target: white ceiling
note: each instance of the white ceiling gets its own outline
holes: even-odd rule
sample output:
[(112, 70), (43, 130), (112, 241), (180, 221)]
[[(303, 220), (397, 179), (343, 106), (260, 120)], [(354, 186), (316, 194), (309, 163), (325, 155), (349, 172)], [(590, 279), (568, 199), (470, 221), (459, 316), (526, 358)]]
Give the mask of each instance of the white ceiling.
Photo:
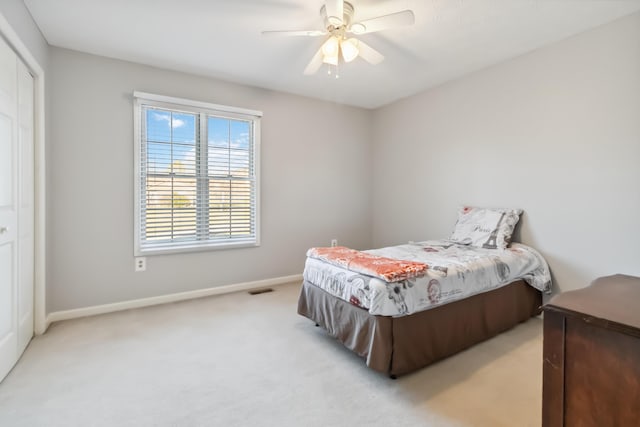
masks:
[(640, 10), (640, 0), (349, 0), (355, 7), (354, 21), (407, 9), (415, 12), (415, 25), (358, 36), (385, 56), (383, 63), (373, 66), (360, 59), (340, 67), (340, 79), (329, 77), (323, 67), (315, 76), (303, 76), (303, 70), (322, 42), (323, 38), (262, 36), (261, 30), (322, 29), (323, 25), (319, 12), (324, 0), (25, 0), (26, 5), (49, 44), (74, 50), (176, 70), (368, 108), (375, 108), (471, 72), (522, 54)]

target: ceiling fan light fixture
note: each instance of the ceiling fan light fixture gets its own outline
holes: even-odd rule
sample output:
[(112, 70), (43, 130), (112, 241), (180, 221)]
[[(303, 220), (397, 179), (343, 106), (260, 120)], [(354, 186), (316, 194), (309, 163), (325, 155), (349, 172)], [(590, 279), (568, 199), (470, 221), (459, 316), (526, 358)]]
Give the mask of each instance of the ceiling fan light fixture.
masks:
[(340, 43), (337, 37), (332, 36), (326, 40), (326, 41), (322, 46), (322, 51), (325, 57), (338, 57), (339, 47)]
[(348, 63), (354, 60), (359, 54), (358, 44), (358, 40), (354, 38), (343, 40), (340, 43), (340, 47), (344, 61)]
[(323, 63), (330, 64), (328, 65), (333, 65), (337, 66), (339, 60), (337, 52), (335, 55), (324, 55), (323, 58)]

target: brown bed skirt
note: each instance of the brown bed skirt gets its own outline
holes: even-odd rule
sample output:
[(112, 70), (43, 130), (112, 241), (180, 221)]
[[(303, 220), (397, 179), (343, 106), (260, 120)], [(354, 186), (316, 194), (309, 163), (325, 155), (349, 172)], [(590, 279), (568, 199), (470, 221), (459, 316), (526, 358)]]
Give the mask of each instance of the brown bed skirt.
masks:
[(500, 288), (441, 306), (402, 317), (375, 316), (363, 309), (344, 301), (305, 281), (302, 286), (297, 312), (315, 322), (350, 349), (365, 359), (368, 367), (394, 377), (412, 372), (490, 338), (540, 313), (541, 293), (520, 280)]

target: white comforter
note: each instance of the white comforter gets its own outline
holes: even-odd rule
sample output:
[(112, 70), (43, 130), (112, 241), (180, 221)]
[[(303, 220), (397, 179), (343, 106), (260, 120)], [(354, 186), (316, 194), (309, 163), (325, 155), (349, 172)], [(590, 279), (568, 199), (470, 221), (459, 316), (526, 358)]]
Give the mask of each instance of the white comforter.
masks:
[(506, 250), (486, 249), (452, 243), (447, 240), (433, 240), (366, 251), (374, 255), (426, 263), (428, 268), (425, 276), (393, 283), (388, 283), (380, 279), (350, 271), (313, 258), (307, 258), (304, 273), (305, 280), (346, 301), (366, 309), (373, 315), (402, 316), (424, 310), (504, 286), (516, 280), (523, 279), (530, 285), (543, 292), (550, 292), (551, 280), (547, 263), (537, 251), (523, 244), (514, 243)]

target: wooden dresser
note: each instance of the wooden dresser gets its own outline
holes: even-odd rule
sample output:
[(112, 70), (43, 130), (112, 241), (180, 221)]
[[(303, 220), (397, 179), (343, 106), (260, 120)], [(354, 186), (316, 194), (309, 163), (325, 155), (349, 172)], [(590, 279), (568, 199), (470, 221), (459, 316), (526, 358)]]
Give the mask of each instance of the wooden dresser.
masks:
[(589, 287), (555, 296), (544, 308), (543, 383), (543, 427), (567, 426), (640, 426), (640, 278), (622, 275), (615, 275), (597, 279)]

